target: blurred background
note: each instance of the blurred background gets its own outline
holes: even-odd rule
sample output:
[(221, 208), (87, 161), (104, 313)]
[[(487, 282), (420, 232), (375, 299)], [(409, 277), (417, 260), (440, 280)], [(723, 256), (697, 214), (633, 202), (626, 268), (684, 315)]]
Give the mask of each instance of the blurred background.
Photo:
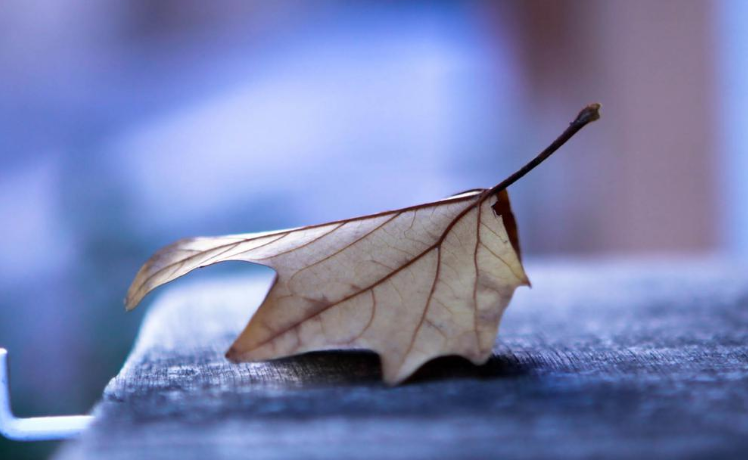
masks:
[[(0, 8), (0, 345), (10, 349), (15, 413), (24, 416), (86, 412), (125, 360), (145, 308), (125, 316), (121, 300), (138, 267), (154, 250), (181, 237), (257, 231), (322, 222), (434, 200), (465, 189), (494, 185), (545, 147), (588, 102), (603, 102), (603, 119), (581, 133), (552, 160), (511, 188), (525, 252), (532, 257), (654, 257), (702, 254), (735, 258), (748, 256), (748, 80), (748, 2), (687, 0), (416, 2), (130, 0), (122, 2), (4, 0)], [(0, 458), (44, 458), (55, 448), (55, 443), (22, 444), (0, 439)], [(252, 270), (243, 265), (208, 270), (192, 276), (219, 276), (227, 270)]]

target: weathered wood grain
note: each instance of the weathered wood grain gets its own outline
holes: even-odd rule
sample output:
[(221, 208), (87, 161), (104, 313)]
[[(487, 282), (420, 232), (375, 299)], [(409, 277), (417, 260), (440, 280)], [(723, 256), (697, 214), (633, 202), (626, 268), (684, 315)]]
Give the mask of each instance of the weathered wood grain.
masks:
[(536, 288), (520, 290), (506, 314), (492, 360), (479, 368), (458, 357), (433, 361), (402, 386), (389, 388), (382, 384), (377, 356), (366, 352), (324, 352), (264, 363), (232, 365), (222, 356), (262, 298), (270, 276), (181, 285), (163, 294), (152, 306), (127, 364), (105, 390), (94, 425), (80, 440), (65, 445), (58, 459), (158, 459), (417, 458), (748, 458), (748, 268), (709, 260), (685, 260), (663, 263), (610, 261), (530, 263), (527, 272)]

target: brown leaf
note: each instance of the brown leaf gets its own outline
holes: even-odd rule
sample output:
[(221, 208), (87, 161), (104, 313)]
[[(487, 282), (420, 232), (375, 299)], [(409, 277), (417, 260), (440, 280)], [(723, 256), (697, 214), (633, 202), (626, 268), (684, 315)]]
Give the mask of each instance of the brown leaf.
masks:
[(501, 317), (517, 286), (530, 285), (520, 260), (516, 226), (505, 188), (549, 156), (584, 125), (597, 118), (598, 105), (590, 105), (583, 111), (560, 138), (525, 167), (494, 188), (471, 191), (439, 201), (362, 217), (283, 231), (181, 240), (160, 250), (141, 268), (127, 294), (126, 307), (132, 310), (148, 292), (197, 268), (235, 259), (272, 267), (277, 273), (274, 284), (262, 304), (226, 355), (231, 361), (252, 361), (272, 359), (315, 350), (365, 347), (380, 354), (385, 382), (393, 384), (403, 381), (429, 359), (444, 355), (461, 355), (480, 365), (490, 357)]

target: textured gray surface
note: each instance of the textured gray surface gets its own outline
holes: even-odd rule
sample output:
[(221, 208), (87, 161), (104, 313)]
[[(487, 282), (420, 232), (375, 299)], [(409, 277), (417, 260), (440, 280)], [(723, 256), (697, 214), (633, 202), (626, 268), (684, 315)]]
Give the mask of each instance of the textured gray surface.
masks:
[(166, 292), (153, 305), (127, 364), (107, 388), (92, 427), (80, 440), (66, 444), (59, 459), (225, 458), (281, 459), (302, 458), (748, 458), (748, 269), (705, 259), (664, 262), (548, 262), (529, 264), (528, 271), (535, 288), (519, 290), (503, 321), (494, 357), (480, 368), (454, 357), (433, 361), (402, 386), (389, 388), (379, 382), (378, 357), (366, 352), (322, 352), (265, 363), (231, 365), (222, 356), (264, 294), (270, 276), (183, 284)]

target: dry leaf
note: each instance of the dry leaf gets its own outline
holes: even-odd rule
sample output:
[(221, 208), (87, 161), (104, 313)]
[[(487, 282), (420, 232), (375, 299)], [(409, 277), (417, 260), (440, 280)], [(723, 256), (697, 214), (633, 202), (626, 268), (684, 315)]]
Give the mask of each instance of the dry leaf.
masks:
[(517, 286), (530, 285), (521, 262), (516, 227), (505, 188), (535, 167), (586, 124), (598, 118), (599, 104), (587, 106), (553, 144), (528, 164), (494, 188), (467, 192), (441, 201), (351, 219), (281, 231), (182, 240), (160, 250), (141, 268), (127, 294), (126, 307), (130, 311), (153, 289), (201, 267), (235, 259), (272, 267), (278, 274), (266, 298), (226, 355), (234, 362), (266, 360), (316, 350), (365, 347), (380, 354), (385, 382), (400, 383), (427, 361), (442, 355), (461, 355), (480, 365), (490, 357), (501, 317)]

